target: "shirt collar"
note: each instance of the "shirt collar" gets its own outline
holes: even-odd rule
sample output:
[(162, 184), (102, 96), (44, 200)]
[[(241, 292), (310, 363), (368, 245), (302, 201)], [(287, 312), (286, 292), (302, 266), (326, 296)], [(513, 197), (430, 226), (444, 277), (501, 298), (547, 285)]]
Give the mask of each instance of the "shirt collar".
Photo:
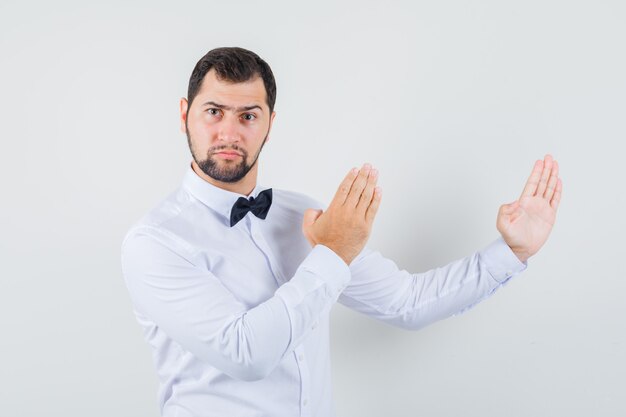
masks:
[(264, 188), (258, 183), (249, 195), (241, 194), (222, 189), (208, 182), (200, 177), (193, 169), (190, 164), (183, 178), (183, 187), (187, 189), (194, 197), (223, 216), (229, 221), (232, 207), (239, 197), (243, 197), (247, 199), (252, 196), (256, 198), (259, 192)]

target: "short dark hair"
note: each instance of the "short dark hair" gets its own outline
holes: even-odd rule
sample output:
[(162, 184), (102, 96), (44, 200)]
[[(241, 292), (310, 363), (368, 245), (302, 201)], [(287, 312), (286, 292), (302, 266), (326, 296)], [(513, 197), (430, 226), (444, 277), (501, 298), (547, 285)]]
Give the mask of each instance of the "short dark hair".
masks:
[(188, 107), (189, 109), (200, 88), (205, 75), (209, 72), (211, 68), (215, 68), (217, 79), (233, 82), (246, 82), (258, 76), (262, 78), (266, 92), (266, 101), (270, 110), (270, 115), (273, 110), (276, 98), (276, 86), (274, 77), (270, 67), (266, 62), (253, 52), (239, 47), (219, 47), (211, 50), (198, 61), (193, 70), (189, 81), (188, 90)]

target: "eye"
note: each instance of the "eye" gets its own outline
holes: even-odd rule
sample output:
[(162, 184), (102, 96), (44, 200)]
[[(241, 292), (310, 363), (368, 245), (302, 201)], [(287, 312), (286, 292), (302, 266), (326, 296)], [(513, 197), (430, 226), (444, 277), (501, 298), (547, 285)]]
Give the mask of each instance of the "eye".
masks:
[(251, 113), (245, 113), (242, 117), (247, 121), (252, 121), (256, 119), (256, 115)]
[(219, 115), (220, 114), (220, 110), (216, 108), (210, 108), (206, 110), (210, 115), (215, 116)]

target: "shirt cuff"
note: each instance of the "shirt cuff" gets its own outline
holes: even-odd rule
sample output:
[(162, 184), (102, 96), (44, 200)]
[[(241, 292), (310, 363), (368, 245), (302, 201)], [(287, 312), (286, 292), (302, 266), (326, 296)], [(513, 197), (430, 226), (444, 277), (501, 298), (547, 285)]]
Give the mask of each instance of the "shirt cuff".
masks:
[(352, 277), (348, 264), (328, 246), (317, 244), (313, 249), (307, 258), (312, 258), (310, 265), (308, 261), (305, 265), (305, 268), (309, 269), (319, 274), (324, 277), (334, 277), (331, 279), (339, 292), (343, 291)]
[(316, 291), (322, 286), (326, 286), (326, 297), (334, 302), (338, 299), (340, 293), (344, 290), (351, 278), (350, 270), (347, 264), (335, 253), (330, 248), (319, 244), (314, 247), (306, 258), (299, 266), (295, 276), (287, 283), (279, 287), (275, 294), (282, 297), (288, 308), (293, 308), (303, 302), (308, 295)]
[(341, 257), (325, 245), (317, 244), (312, 250), (301, 265), (302, 268), (313, 273), (327, 283), (331, 288), (333, 293), (338, 295), (347, 285), (351, 278), (351, 273), (349, 267)]
[(523, 271), (527, 268), (528, 262), (521, 262), (501, 236), (479, 252), (481, 258), (484, 262), (486, 268), (495, 280), (500, 283), (503, 283), (515, 275)]

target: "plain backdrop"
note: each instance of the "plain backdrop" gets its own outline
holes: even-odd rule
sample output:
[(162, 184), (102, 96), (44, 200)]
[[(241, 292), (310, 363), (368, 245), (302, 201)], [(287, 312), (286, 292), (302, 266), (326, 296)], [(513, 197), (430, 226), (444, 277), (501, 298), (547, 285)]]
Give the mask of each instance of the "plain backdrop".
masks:
[(120, 240), (133, 222), (179, 185), (190, 158), (185, 136), (179, 132), (178, 105), (197, 59), (216, 46), (240, 46), (255, 51), (272, 66), (278, 85), (275, 126), (260, 158), (259, 183), (302, 192), (328, 203), (348, 169), (368, 161), (379, 169), (383, 200), (368, 244), (410, 272), (425, 271), (471, 254), (499, 236), (494, 223), (499, 206), (518, 199), (535, 160), (550, 152), (560, 163), (564, 194), (552, 236), (522, 274), (472, 310), (414, 332), (394, 328), (337, 305), (332, 310), (332, 351), (333, 389), (338, 416), (626, 416), (625, 190), (626, 90), (626, 7), (622, 1), (495, 1), (213, 2), (20, 2), (3, 0), (0, 4), (0, 175), (2, 200), (0, 222), (0, 413), (4, 416), (157, 416), (157, 381), (150, 351), (136, 322), (120, 269)]

